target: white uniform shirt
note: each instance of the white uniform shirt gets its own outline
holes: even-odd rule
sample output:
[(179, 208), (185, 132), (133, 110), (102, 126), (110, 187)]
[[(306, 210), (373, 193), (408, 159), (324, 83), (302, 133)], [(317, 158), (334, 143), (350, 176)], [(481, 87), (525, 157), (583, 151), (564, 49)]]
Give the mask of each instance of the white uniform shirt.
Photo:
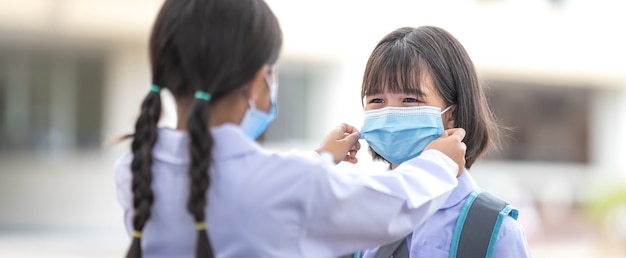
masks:
[[(392, 171), (350, 173), (337, 170), (330, 154), (310, 152), (283, 154), (267, 151), (246, 136), (236, 125), (226, 124), (210, 130), (215, 141), (212, 154), (214, 162), (210, 168), (211, 184), (208, 193), (206, 215), (210, 240), (217, 257), (334, 257), (357, 250), (384, 244), (406, 235), (422, 223), (443, 205), (451, 191), (457, 184), (456, 174), (458, 167), (450, 158), (435, 150), (426, 151), (420, 156), (404, 163)], [(160, 127), (157, 142), (153, 151), (154, 159), (152, 188), (155, 196), (151, 216), (142, 233), (142, 249), (144, 257), (193, 257), (197, 233), (192, 217), (186, 208), (189, 191), (188, 167), (189, 163), (188, 136), (185, 132)], [(120, 158), (116, 165), (117, 198), (124, 210), (126, 227), (130, 238), (132, 234), (132, 218), (133, 214), (130, 165), (133, 155), (129, 153)]]

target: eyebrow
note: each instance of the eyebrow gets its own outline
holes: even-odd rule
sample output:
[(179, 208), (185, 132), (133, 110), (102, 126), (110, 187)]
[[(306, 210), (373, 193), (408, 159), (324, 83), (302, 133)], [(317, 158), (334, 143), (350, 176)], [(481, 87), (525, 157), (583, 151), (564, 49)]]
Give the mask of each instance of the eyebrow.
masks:
[(398, 94), (399, 93), (415, 95), (420, 96), (425, 96), (426, 94), (422, 90), (414, 88), (410, 88), (394, 89), (388, 91), (387, 88), (376, 88), (376, 89), (366, 93), (364, 97), (381, 94), (388, 92)]

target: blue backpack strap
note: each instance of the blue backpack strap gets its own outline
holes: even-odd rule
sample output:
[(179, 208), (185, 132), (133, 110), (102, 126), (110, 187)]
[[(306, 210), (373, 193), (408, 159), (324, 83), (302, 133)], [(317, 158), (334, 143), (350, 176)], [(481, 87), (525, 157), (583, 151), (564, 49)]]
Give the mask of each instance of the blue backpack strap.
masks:
[(496, 239), (502, 223), (503, 218), (508, 215), (517, 220), (518, 212), (504, 201), (487, 192), (477, 189), (471, 193), (463, 205), (454, 230), (450, 251), (449, 258), (478, 257), (492, 257)]

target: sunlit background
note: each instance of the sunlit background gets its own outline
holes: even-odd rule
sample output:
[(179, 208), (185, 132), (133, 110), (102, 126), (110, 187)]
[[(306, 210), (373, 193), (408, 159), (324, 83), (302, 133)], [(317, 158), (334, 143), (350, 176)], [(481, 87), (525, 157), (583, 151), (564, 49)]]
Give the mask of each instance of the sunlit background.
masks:
[[(512, 128), (501, 150), (491, 152), (474, 166), (471, 172), (481, 186), (503, 197), (520, 209), (520, 222), (524, 225), (533, 257), (626, 257), (626, 18), (624, 1), (592, 0), (390, 0), (386, 1), (328, 0), (307, 1), (287, 0), (269, 0), (269, 4), (280, 20), (285, 40), (280, 66), (279, 116), (260, 141), (269, 148), (282, 150), (314, 148), (329, 129), (341, 122), (362, 126), (362, 109), (360, 99), (361, 77), (368, 57), (377, 42), (388, 32), (403, 26), (435, 25), (448, 30), (460, 40), (470, 54), (487, 89), (491, 105), (503, 124)], [(0, 257), (121, 257), (129, 245), (114, 192), (113, 167), (116, 158), (128, 149), (128, 141), (104, 147), (109, 140), (132, 131), (141, 99), (149, 92), (150, 76), (146, 45), (151, 26), (162, 0), (0, 0)], [(359, 165), (339, 165), (344, 170), (380, 169), (384, 164), (373, 164), (366, 151), (361, 151)], [(170, 98), (161, 123), (171, 126), (176, 120)]]

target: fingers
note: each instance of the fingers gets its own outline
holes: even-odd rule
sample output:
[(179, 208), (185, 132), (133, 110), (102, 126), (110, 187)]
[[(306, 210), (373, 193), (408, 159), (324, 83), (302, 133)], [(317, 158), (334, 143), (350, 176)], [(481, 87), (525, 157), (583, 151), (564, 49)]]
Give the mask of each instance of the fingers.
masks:
[[(357, 139), (357, 141), (360, 136), (360, 132), (359, 131), (356, 127), (349, 125), (345, 123), (343, 123), (339, 125), (330, 133), (335, 135), (335, 139), (340, 140), (347, 138), (347, 137), (355, 137), (350, 135), (356, 134)], [(350, 138), (349, 141), (353, 140)]]
[(343, 123), (339, 126), (342, 128), (343, 132), (350, 134), (357, 132), (359, 132), (359, 131), (356, 127), (349, 125), (345, 123)]
[(351, 147), (350, 148), (350, 149), (355, 148), (357, 148), (354, 146), (358, 144), (358, 148), (360, 148), (360, 145), (358, 141), (360, 137), (360, 133), (357, 131), (356, 131), (345, 136), (341, 141), (345, 141), (349, 143)]
[(335, 163), (338, 163), (342, 161), (353, 163), (357, 163), (356, 153), (359, 151), (361, 146), (359, 142), (360, 134), (359, 130), (355, 127), (344, 123), (342, 123), (331, 130), (323, 140), (319, 148), (315, 151), (319, 152), (330, 152), (333, 156)]
[(361, 147), (360, 142), (358, 141), (353, 145), (351, 146), (350, 150), (355, 151), (359, 151)]
[(351, 147), (349, 151), (344, 158), (344, 160), (343, 161), (355, 164), (359, 161), (358, 160), (356, 157), (357, 152), (360, 150), (361, 146), (357, 139), (357, 142), (351, 146)]
[(462, 141), (464, 138), (466, 134), (466, 131), (462, 128), (453, 128), (445, 131), (444, 134), (446, 133), (450, 136), (453, 137), (457, 137), (459, 141)]
[(343, 160), (344, 161), (354, 164), (356, 164), (358, 162), (358, 158), (357, 160), (356, 155), (357, 151), (349, 151), (346, 155)]

